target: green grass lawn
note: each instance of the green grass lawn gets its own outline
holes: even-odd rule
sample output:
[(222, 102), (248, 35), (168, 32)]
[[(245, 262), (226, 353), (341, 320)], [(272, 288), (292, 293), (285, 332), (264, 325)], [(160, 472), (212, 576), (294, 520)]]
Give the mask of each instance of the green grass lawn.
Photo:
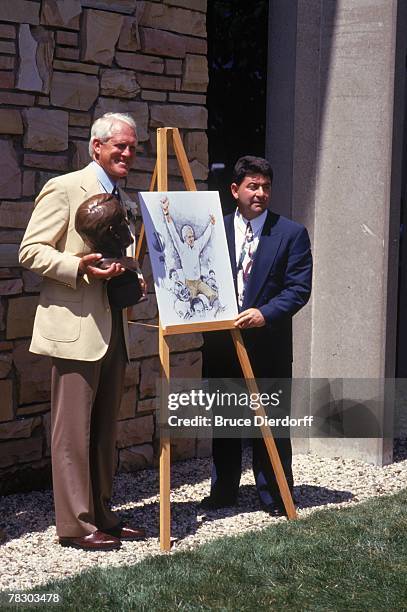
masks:
[(138, 611), (207, 610), (250, 611), (265, 610), (356, 611), (373, 610), (400, 611), (407, 610), (407, 489), (395, 496), (375, 499), (352, 508), (320, 511), (303, 520), (280, 522), (260, 531), (217, 540), (193, 551), (153, 557), (132, 566), (88, 571), (72, 579), (50, 583), (36, 591), (61, 593), (63, 610), (134, 610)]

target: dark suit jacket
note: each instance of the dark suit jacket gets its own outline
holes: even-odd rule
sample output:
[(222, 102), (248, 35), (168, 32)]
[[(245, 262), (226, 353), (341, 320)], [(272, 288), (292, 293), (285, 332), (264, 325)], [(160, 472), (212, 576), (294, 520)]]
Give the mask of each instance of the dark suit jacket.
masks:
[[(308, 233), (304, 226), (272, 212), (268, 211), (254, 259), (253, 265), (245, 292), (242, 310), (252, 307), (259, 308), (267, 322), (265, 327), (243, 330), (243, 338), (256, 377), (264, 378), (277, 377), (289, 377), (291, 373), (292, 351), (292, 318), (307, 302), (311, 293), (312, 270), (312, 258)], [(241, 376), (240, 369), (231, 340), (229, 332), (210, 332), (205, 335), (204, 358), (204, 375), (216, 378)], [(236, 265), (234, 219), (234, 214), (224, 217), (224, 222), (229, 249), (229, 253), (236, 290)]]

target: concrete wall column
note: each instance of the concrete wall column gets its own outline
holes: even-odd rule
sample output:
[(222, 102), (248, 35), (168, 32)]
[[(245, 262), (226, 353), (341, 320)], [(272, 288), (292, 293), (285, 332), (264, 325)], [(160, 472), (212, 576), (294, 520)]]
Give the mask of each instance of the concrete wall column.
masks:
[[(268, 135), (273, 135), (273, 127), (279, 123), (278, 108), (286, 109), (291, 119), (286, 141), (281, 134), (268, 140), (268, 154), (271, 159), (288, 158), (283, 146), (291, 147), (292, 171), (284, 174), (289, 195), (282, 208), (295, 219), (305, 223), (312, 233), (315, 268), (312, 302), (295, 320), (295, 375), (331, 380), (340, 378), (373, 380), (370, 390), (363, 383), (353, 399), (355, 403), (370, 410), (372, 397), (379, 411), (378, 418), (387, 421), (391, 407), (384, 401), (382, 379), (394, 376), (397, 310), (397, 279), (401, 144), (393, 136), (395, 124), (400, 123), (401, 99), (395, 93), (395, 84), (404, 78), (403, 51), (397, 44), (397, 25), (401, 18), (397, 0), (323, 0), (299, 0), (290, 4), (296, 8), (296, 46), (289, 49), (288, 57), (295, 53), (295, 84), (287, 91), (286, 83), (275, 80), (281, 70), (274, 65), (278, 57), (270, 46), (270, 89)], [(309, 449), (325, 454), (351, 456), (379, 464), (392, 460), (392, 439), (350, 439), (310, 439)], [(285, 3), (278, 0), (271, 2), (270, 20)], [(277, 108), (274, 98), (280, 94), (290, 97), (285, 105), (281, 97)]]

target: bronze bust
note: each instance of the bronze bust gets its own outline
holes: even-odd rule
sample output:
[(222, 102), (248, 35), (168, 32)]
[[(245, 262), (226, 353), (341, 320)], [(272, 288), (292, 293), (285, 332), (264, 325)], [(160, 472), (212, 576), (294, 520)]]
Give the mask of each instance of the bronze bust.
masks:
[(106, 193), (95, 195), (89, 198), (78, 207), (75, 218), (75, 229), (93, 253), (102, 253), (102, 258), (97, 265), (105, 270), (114, 262), (120, 263), (125, 268), (125, 272), (121, 275), (108, 280), (108, 294), (111, 305), (119, 308), (123, 308), (134, 304), (144, 297), (139, 280), (141, 273), (137, 260), (125, 255), (126, 249), (133, 241), (128, 222), (125, 212), (118, 198), (111, 194)]

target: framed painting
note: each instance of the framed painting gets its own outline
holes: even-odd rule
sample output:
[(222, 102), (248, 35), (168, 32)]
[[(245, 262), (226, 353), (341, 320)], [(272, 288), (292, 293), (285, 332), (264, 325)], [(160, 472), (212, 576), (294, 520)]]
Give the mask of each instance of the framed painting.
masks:
[(218, 192), (140, 192), (140, 202), (154, 280), (161, 323), (163, 327), (184, 323), (201, 322), (208, 322), (234, 319), (238, 312), (220, 201)]

